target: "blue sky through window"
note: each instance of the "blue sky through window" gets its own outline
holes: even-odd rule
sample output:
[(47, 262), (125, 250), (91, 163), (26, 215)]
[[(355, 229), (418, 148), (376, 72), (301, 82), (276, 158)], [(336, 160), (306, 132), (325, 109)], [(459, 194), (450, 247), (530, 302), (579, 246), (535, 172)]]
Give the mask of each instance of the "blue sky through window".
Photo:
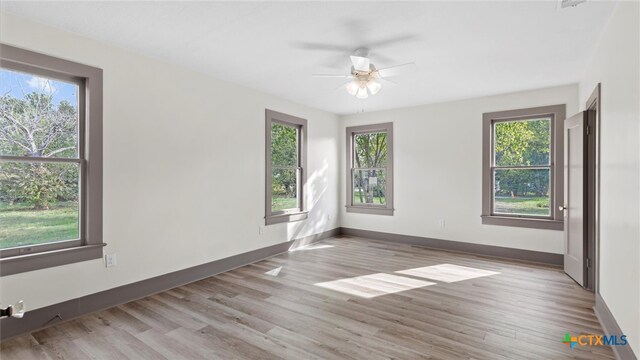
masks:
[(64, 100), (68, 101), (73, 107), (77, 108), (78, 104), (77, 96), (78, 88), (76, 84), (69, 83), (58, 80), (54, 80), (30, 74), (23, 73), (5, 69), (0, 69), (0, 96), (9, 95), (18, 99), (23, 99), (25, 95), (34, 92), (48, 94), (53, 96), (53, 103), (57, 105)]

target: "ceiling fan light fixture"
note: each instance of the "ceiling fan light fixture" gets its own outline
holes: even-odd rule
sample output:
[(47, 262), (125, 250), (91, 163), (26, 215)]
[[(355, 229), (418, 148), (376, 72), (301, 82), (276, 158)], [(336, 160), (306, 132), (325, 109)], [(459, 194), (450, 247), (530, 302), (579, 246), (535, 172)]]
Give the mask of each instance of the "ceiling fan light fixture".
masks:
[[(379, 81), (387, 78), (416, 70), (415, 63), (408, 63), (379, 69), (369, 60), (369, 50), (365, 48), (359, 48), (350, 57), (352, 64), (349, 75), (331, 74), (316, 74), (315, 77), (328, 77), (345, 78), (351, 80), (343, 86), (349, 94), (359, 99), (366, 99), (371, 95), (375, 95), (381, 91), (383, 87)], [(587, 1), (585, 0), (557, 0), (560, 1)]]
[(367, 83), (367, 87), (371, 93), (373, 95), (377, 94), (382, 88), (382, 84), (379, 83), (373, 80), (372, 80)]
[(359, 99), (364, 99), (368, 98), (369, 95), (366, 87), (359, 87), (357, 92), (355, 96)]
[(357, 93), (360, 87), (358, 83), (356, 81), (352, 81), (346, 84), (346, 91), (351, 95), (355, 96)]

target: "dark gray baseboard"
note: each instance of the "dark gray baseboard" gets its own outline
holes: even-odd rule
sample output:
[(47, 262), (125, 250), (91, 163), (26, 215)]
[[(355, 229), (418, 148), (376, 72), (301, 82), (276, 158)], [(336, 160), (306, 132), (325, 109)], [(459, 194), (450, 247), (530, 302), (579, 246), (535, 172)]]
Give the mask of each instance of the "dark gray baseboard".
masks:
[(563, 265), (564, 260), (564, 256), (560, 254), (510, 248), (495, 246), (437, 239), (422, 237), (356, 229), (343, 227), (340, 232), (345, 235), (406, 244), (442, 250), (474, 254), (486, 256), (505, 258), (547, 264), (557, 266)]
[(286, 252), (290, 249), (309, 244), (334, 236), (340, 235), (340, 227), (331, 230), (294, 240), (266, 247), (196, 266), (110, 289), (27, 312), (22, 319), (6, 318), (0, 320), (0, 340), (30, 332), (89, 313), (101, 310), (141, 298), (199, 280), (246, 265)]
[[(595, 302), (594, 311), (606, 336), (613, 335), (619, 336), (624, 334), (623, 333), (601, 295), (598, 293), (595, 294)], [(626, 346), (611, 346), (617, 359), (622, 360), (638, 360), (633, 351), (628, 343)]]

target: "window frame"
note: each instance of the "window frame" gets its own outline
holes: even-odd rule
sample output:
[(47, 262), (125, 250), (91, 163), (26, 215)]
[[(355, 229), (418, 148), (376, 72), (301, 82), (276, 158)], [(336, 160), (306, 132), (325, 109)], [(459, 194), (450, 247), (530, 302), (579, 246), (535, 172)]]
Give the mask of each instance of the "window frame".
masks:
[(40, 269), (95, 259), (102, 258), (104, 245), (102, 230), (102, 147), (103, 77), (101, 69), (7, 45), (0, 43), (0, 67), (12, 71), (16, 71), (73, 83), (79, 87), (78, 106), (78, 158), (31, 158), (20, 156), (0, 156), (0, 161), (10, 161), (50, 163), (76, 163), (79, 168), (79, 239), (61, 241), (44, 244), (28, 245), (0, 250), (0, 276), (5, 276)]
[[(267, 109), (265, 109), (265, 206), (265, 224), (268, 225), (305, 220), (308, 218), (308, 211), (306, 211), (305, 191), (307, 176), (307, 120), (305, 119)], [(297, 166), (290, 167), (296, 169), (300, 172), (297, 178), (297, 198), (299, 207), (294, 209), (272, 212), (272, 173), (274, 167), (271, 160), (271, 139), (272, 125), (274, 123), (297, 128)]]
[[(482, 188), (482, 224), (554, 230), (564, 230), (564, 213), (558, 209), (558, 205), (563, 203), (564, 194), (563, 177), (564, 155), (563, 149), (564, 145), (563, 128), (566, 115), (566, 104), (555, 105), (485, 113), (483, 115)], [(494, 152), (494, 125), (501, 122), (535, 120), (533, 119), (550, 118), (550, 153), (549, 157), (550, 179), (550, 215), (545, 217), (537, 216), (530, 216), (519, 214), (512, 215), (499, 213), (494, 213), (494, 163), (495, 159)]]
[[(346, 127), (346, 212), (351, 213), (355, 213), (381, 215), (394, 216), (393, 195), (393, 122), (385, 123)], [(354, 205), (353, 200), (353, 179), (355, 148), (354, 136), (357, 135), (381, 132), (387, 132), (387, 154), (386, 173), (385, 177), (386, 183), (386, 205)]]

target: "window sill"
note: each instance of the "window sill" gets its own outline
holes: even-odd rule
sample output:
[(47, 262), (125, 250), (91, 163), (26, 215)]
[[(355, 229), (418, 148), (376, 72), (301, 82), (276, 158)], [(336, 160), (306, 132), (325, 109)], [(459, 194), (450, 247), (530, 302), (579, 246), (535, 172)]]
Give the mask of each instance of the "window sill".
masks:
[(372, 207), (352, 206), (346, 206), (346, 211), (349, 213), (354, 213), (369, 214), (380, 215), (393, 216), (394, 210), (395, 209), (385, 208)]
[(506, 226), (539, 229), (555, 230), (564, 231), (564, 221), (545, 219), (526, 218), (502, 216), (481, 215), (483, 225), (491, 225)]
[(15, 256), (0, 259), (0, 276), (7, 276), (35, 270), (58, 266), (101, 258), (103, 254), (102, 248), (107, 244), (99, 244), (95, 245), (87, 245), (37, 253), (25, 255)]
[(308, 211), (304, 211), (302, 212), (290, 213), (284, 214), (272, 215), (265, 218), (266, 225), (271, 225), (281, 223), (293, 222), (298, 221), (306, 220), (308, 217)]

